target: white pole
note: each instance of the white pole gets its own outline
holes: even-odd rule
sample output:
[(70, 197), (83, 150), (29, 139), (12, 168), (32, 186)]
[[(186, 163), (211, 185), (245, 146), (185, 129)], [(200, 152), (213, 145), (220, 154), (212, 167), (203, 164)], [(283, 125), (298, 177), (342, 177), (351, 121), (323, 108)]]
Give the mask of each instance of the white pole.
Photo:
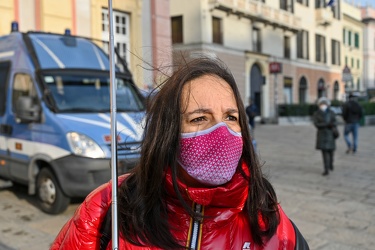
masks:
[(117, 189), (118, 185), (117, 174), (117, 137), (116, 114), (117, 110), (116, 105), (116, 91), (117, 87), (115, 84), (115, 58), (114, 47), (113, 18), (113, 14), (112, 1), (108, 0), (109, 22), (110, 29), (109, 30), (109, 47), (110, 69), (110, 99), (111, 105), (110, 109), (111, 113), (111, 165), (112, 187), (112, 246), (112, 250), (118, 250), (118, 229), (117, 196)]

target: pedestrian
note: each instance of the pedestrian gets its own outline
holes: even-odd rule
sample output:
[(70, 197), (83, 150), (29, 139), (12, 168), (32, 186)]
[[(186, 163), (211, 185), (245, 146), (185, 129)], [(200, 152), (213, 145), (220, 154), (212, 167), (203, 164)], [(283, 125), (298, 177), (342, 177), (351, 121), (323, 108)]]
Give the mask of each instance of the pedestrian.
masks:
[(334, 130), (332, 129), (337, 129), (335, 113), (329, 108), (331, 102), (325, 97), (321, 97), (318, 101), (318, 105), (319, 109), (315, 112), (313, 116), (313, 120), (314, 124), (317, 129), (316, 144), (316, 149), (321, 150), (322, 152), (324, 171), (322, 174), (324, 176), (328, 175), (330, 171), (334, 171), (334, 152), (336, 148), (336, 139), (334, 135)]
[(255, 126), (255, 117), (259, 115), (258, 109), (256, 105), (256, 103), (255, 105), (250, 97), (249, 100), (249, 104), (246, 108), (246, 113), (248, 117), (249, 121), (249, 124), (252, 130), (254, 130)]
[[(219, 59), (199, 58), (191, 61), (187, 61), (168, 78), (147, 108), (144, 135), (139, 164), (129, 173), (119, 177), (118, 205), (119, 209), (119, 249), (297, 249), (308, 249), (308, 245), (299, 231), (284, 213), (278, 202), (274, 189), (262, 173), (260, 164), (251, 144), (245, 110), (235, 81), (231, 73)], [(98, 249), (103, 235), (108, 235), (102, 231), (103, 225), (107, 224), (108, 210), (111, 204), (111, 184), (105, 184), (92, 192), (77, 209), (73, 217), (64, 226), (54, 241), (51, 249)], [(111, 249), (110, 243), (102, 249)]]
[[(347, 146), (347, 150), (346, 152), (347, 154), (351, 152), (354, 154), (357, 150), (358, 142), (358, 137), (359, 123), (363, 115), (363, 111), (362, 108), (357, 101), (355, 96), (351, 93), (350, 93), (348, 101), (344, 103), (343, 107), (342, 108), (342, 115), (345, 122), (344, 131), (344, 138)], [(349, 137), (350, 134), (352, 134), (352, 142)]]
[(254, 131), (255, 127), (255, 117), (259, 115), (259, 113), (258, 109), (256, 105), (252, 100), (253, 99), (249, 98), (249, 104), (246, 108), (246, 112), (248, 119), (249, 122), (251, 139), (256, 153), (257, 151), (257, 143), (255, 137)]

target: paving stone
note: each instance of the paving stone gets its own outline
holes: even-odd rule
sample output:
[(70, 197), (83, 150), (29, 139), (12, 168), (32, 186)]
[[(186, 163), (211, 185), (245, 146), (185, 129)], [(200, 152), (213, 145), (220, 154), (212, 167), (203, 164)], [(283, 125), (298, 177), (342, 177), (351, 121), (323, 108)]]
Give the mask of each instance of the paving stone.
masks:
[[(287, 126), (269, 125), (257, 125), (255, 132), (264, 173), (270, 180), (274, 187), (283, 210), (297, 226), (308, 242), (311, 250), (373, 250), (375, 245), (375, 165), (374, 161), (375, 143), (375, 126), (360, 127), (359, 136), (359, 152), (355, 155), (347, 155), (343, 138), (341, 137), (336, 141), (337, 147), (335, 154), (335, 170), (326, 177), (321, 176), (323, 169), (322, 157), (320, 151), (315, 150), (315, 141), (316, 129), (310, 125)], [(64, 213), (54, 216), (48, 215), (40, 211), (35, 204), (35, 197), (28, 196), (25, 191), (19, 190), (0, 180), (0, 250), (35, 250), (48, 249), (60, 229), (73, 214), (79, 203), (71, 204)], [(342, 132), (343, 126), (338, 126)]]

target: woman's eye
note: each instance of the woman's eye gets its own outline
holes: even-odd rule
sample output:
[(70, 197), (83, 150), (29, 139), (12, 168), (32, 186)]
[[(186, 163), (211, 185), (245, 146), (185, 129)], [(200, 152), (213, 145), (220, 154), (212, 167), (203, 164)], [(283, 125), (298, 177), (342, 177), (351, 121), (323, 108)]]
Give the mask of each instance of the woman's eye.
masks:
[(192, 118), (191, 122), (194, 123), (205, 121), (207, 119), (204, 117), (198, 117), (193, 119)]
[(238, 120), (237, 117), (230, 115), (228, 116), (228, 120), (233, 121), (237, 121)]

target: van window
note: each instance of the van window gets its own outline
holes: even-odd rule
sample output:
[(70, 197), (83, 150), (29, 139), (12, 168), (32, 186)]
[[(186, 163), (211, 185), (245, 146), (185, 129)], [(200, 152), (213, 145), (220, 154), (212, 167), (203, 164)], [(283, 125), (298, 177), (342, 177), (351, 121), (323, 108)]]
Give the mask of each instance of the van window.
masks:
[(10, 62), (3, 62), (1, 63), (0, 64), (0, 115), (3, 115), (5, 111), (6, 99), (6, 91), (7, 83), (9, 72), (10, 66)]
[(16, 104), (19, 97), (24, 96), (30, 96), (35, 98), (36, 101), (37, 95), (36, 90), (34, 86), (31, 78), (30, 75), (20, 73), (15, 75), (14, 80), (12, 97), (12, 101), (13, 111), (15, 111)]
[[(58, 112), (110, 112), (110, 80), (107, 74), (81, 73), (65, 70), (66, 71), (50, 72), (43, 74), (43, 79), (48, 92), (53, 99)], [(136, 112), (144, 109), (143, 102), (134, 87), (128, 79), (116, 77), (116, 93), (117, 107), (118, 111), (123, 112), (131, 111)]]

